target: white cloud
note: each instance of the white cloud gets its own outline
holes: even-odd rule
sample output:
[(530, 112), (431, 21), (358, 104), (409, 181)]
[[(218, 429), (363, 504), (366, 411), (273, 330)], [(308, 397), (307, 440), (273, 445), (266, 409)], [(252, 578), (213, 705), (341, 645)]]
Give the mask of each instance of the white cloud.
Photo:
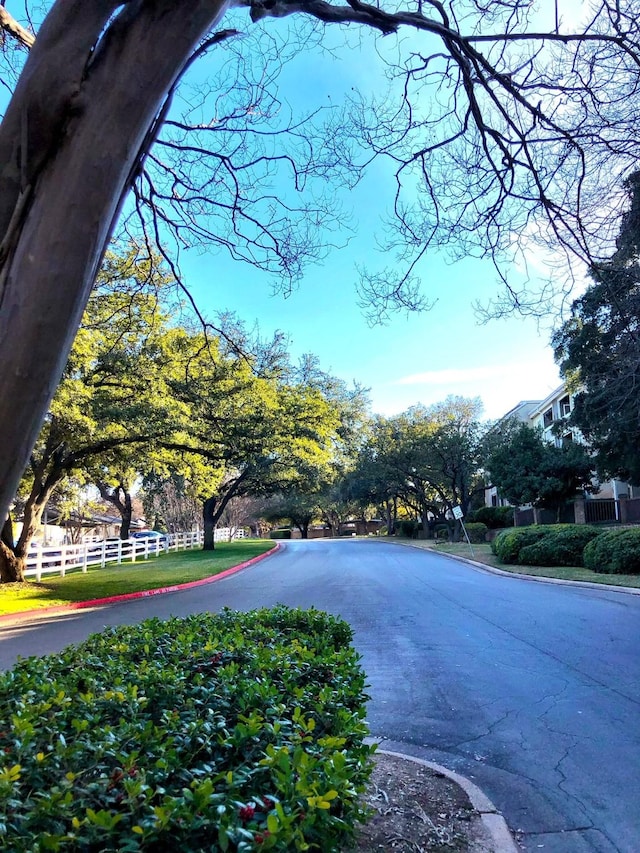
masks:
[[(439, 385), (450, 386), (456, 384), (467, 384), (490, 381), (508, 377), (512, 378), (535, 375), (539, 372), (542, 366), (539, 360), (526, 362), (512, 362), (508, 364), (498, 364), (459, 368), (449, 368), (433, 371), (429, 371), (408, 375), (395, 380), (394, 385)], [(546, 373), (547, 364), (544, 368)]]

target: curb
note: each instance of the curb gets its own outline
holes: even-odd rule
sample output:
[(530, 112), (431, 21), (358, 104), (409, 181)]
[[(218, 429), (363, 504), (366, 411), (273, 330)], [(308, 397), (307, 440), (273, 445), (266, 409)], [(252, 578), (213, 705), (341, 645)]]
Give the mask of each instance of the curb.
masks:
[(468, 797), (473, 807), (478, 813), (482, 824), (491, 842), (491, 849), (486, 853), (521, 853), (521, 849), (517, 845), (501, 813), (481, 789), (467, 778), (438, 764), (396, 751), (377, 749), (376, 753), (392, 756), (410, 761), (428, 768), (443, 775), (461, 787)]
[(60, 605), (0, 615), (0, 623), (11, 621), (22, 621), (30, 618), (34, 619), (41, 615), (48, 615), (118, 603), (174, 592), (182, 591), (210, 584), (230, 576), (251, 566), (276, 553), (281, 547), (279, 542), (273, 548), (246, 561), (209, 577), (185, 583), (96, 599), (71, 603), (66, 605)]
[(400, 545), (414, 548), (421, 551), (435, 554), (439, 556), (463, 562), (481, 571), (505, 577), (522, 579), (536, 582), (614, 592), (635, 595), (640, 595), (640, 588), (629, 587), (578, 580), (571, 580), (526, 574), (521, 572), (513, 572), (504, 570), (461, 556), (440, 552), (433, 548), (424, 548), (411, 542), (396, 542), (391, 544)]

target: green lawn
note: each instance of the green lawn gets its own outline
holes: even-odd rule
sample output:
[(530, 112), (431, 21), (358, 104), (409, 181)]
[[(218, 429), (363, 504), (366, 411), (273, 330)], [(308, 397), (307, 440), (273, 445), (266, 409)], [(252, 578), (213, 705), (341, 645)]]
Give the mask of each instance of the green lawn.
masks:
[(489, 544), (472, 544), (473, 556), (467, 543), (450, 544), (446, 543), (436, 545), (433, 540), (411, 540), (411, 544), (443, 553), (469, 558), (481, 563), (498, 568), (504, 571), (557, 579), (586, 581), (613, 585), (640, 588), (640, 576), (627, 574), (611, 574), (597, 573), (582, 567), (549, 567), (510, 565), (502, 564), (492, 552)]
[(24, 584), (0, 585), (0, 615), (81, 601), (89, 600), (190, 582), (212, 576), (265, 552), (275, 547), (271, 540), (244, 540), (228, 543), (217, 543), (214, 551), (191, 550), (177, 553), (165, 554), (132, 564), (128, 563), (117, 566), (109, 565), (105, 568), (93, 567), (83, 574), (80, 570), (69, 571), (64, 578), (52, 575), (47, 577), (40, 583), (29, 581)]

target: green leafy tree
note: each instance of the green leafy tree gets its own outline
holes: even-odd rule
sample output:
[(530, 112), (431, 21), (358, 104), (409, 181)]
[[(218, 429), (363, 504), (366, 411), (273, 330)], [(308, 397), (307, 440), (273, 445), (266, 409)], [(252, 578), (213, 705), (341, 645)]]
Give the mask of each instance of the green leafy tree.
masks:
[(476, 399), (449, 397), (444, 401), (429, 407), (417, 406), (400, 415), (378, 423), (376, 443), (367, 448), (362, 460), (362, 470), (369, 478), (373, 493), (383, 497), (388, 504), (400, 498), (418, 520), (426, 534), (431, 517), (443, 519), (454, 506), (460, 506), (466, 516), (474, 496), (484, 489), (480, 474), (482, 438), (485, 428), (480, 419), (481, 403)]
[(625, 183), (629, 204), (617, 241), (618, 249), (609, 261), (592, 266), (590, 271), (592, 282), (583, 295), (573, 303), (571, 316), (553, 336), (554, 353), (562, 374), (574, 392), (574, 408), (570, 416), (570, 423), (578, 428), (593, 450), (596, 470), (602, 479), (616, 477), (640, 485), (640, 396), (637, 391), (640, 374), (640, 173), (636, 172)]
[(560, 447), (543, 440), (540, 429), (533, 429), (517, 420), (500, 424), (499, 431), (494, 429), (487, 441), (486, 467), (489, 473), (491, 482), (507, 500), (515, 506), (526, 504), (555, 511), (559, 515), (561, 508), (579, 493), (596, 490), (592, 481), (593, 471), (593, 460), (582, 445), (572, 441)]
[(49, 500), (71, 475), (86, 482), (98, 473), (104, 475), (106, 465), (131, 465), (132, 453), (142, 459), (141, 447), (147, 455), (154, 441), (173, 427), (174, 412), (166, 396), (163, 376), (169, 357), (166, 348), (166, 328), (157, 293), (170, 286), (166, 277), (151, 260), (131, 250), (124, 253), (110, 255), (97, 288), (91, 298), (64, 373), (24, 475), (18, 496), (23, 518), (22, 531), (15, 542), (10, 524), (5, 526), (0, 544), (0, 576), (5, 583), (23, 580), (24, 565), (32, 538), (41, 525), (42, 514)]
[(214, 548), (214, 529), (232, 499), (248, 496), (262, 497), (285, 491), (300, 479), (302, 470), (323, 470), (333, 455), (341, 414), (334, 402), (319, 389), (301, 379), (298, 371), (291, 367), (278, 346), (254, 344), (252, 352), (246, 341), (244, 350), (225, 351), (221, 340), (183, 333), (186, 370), (172, 384), (172, 394), (190, 413), (182, 432), (163, 444), (186, 468), (173, 468), (183, 473), (203, 504), (204, 548)]
[(317, 496), (292, 489), (275, 496), (267, 502), (262, 514), (266, 521), (278, 523), (289, 522), (299, 530), (302, 539), (307, 539), (310, 525), (319, 514)]

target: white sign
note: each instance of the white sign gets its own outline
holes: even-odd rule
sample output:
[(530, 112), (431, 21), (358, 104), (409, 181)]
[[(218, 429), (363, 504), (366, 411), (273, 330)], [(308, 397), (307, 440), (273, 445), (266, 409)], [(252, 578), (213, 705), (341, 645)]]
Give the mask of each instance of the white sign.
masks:
[(452, 510), (454, 518), (457, 520), (462, 519), (464, 514), (460, 506), (455, 506)]

